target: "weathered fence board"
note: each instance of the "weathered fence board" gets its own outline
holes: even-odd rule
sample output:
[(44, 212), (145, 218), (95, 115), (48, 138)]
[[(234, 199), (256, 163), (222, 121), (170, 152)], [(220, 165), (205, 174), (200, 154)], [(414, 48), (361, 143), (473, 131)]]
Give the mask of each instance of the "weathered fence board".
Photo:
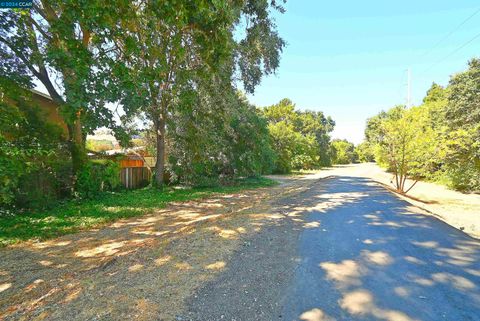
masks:
[(140, 188), (144, 187), (148, 185), (151, 179), (151, 173), (147, 167), (126, 167), (121, 169), (120, 176), (121, 182), (124, 187), (128, 189), (133, 189)]

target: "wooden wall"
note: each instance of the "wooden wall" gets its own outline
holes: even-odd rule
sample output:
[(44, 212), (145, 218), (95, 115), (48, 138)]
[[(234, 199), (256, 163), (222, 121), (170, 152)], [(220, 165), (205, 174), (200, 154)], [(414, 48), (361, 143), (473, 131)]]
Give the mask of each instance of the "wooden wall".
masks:
[(147, 186), (150, 182), (151, 178), (151, 174), (148, 167), (126, 167), (121, 169), (120, 178), (123, 186), (128, 189), (132, 189), (141, 188)]

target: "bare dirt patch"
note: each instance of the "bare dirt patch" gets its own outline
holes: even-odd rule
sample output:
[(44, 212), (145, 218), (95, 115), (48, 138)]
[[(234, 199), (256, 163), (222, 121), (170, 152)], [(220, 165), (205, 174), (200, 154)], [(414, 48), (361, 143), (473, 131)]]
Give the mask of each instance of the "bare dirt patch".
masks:
[(11, 320), (83, 320), (87, 319), (132, 320), (172, 320), (183, 307), (185, 299), (204, 283), (226, 268), (229, 256), (241, 245), (243, 239), (284, 218), (284, 216), (270, 213), (269, 204), (279, 198), (302, 191), (308, 186), (308, 182), (301, 180), (287, 181), (280, 186), (247, 191), (229, 195), (220, 195), (202, 200), (174, 204), (145, 216), (118, 221), (106, 227), (70, 235), (44, 242), (27, 242), (0, 249), (0, 319)]

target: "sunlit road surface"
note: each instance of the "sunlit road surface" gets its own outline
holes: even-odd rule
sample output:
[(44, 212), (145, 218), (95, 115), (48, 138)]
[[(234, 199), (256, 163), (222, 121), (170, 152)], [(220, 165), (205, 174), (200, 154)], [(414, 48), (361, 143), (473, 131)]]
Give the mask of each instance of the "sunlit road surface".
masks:
[(341, 176), (325, 180), (325, 184), (319, 184), (303, 198), (304, 227), (299, 237), (296, 256), (299, 262), (289, 286), (285, 289), (281, 316), (281, 320), (386, 320), (393, 321), (430, 320), (434, 321), (441, 320), (459, 321), (466, 320), (480, 320), (480, 242), (411, 206), (366, 178)]

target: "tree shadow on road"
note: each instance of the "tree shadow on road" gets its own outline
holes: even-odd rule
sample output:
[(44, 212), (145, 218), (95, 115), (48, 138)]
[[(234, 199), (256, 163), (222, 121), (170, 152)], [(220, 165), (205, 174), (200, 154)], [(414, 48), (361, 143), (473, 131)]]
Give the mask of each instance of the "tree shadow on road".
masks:
[(285, 204), (282, 210), (302, 219), (304, 231), (299, 241), (300, 262), (292, 282), (292, 288), (285, 300), (284, 316), (287, 320), (296, 319), (315, 321), (320, 320), (394, 320), (398, 321), (421, 320), (475, 320), (480, 310), (480, 243), (474, 239), (414, 207), (390, 193), (369, 179), (357, 177), (332, 177), (321, 189), (303, 194), (293, 205)]

